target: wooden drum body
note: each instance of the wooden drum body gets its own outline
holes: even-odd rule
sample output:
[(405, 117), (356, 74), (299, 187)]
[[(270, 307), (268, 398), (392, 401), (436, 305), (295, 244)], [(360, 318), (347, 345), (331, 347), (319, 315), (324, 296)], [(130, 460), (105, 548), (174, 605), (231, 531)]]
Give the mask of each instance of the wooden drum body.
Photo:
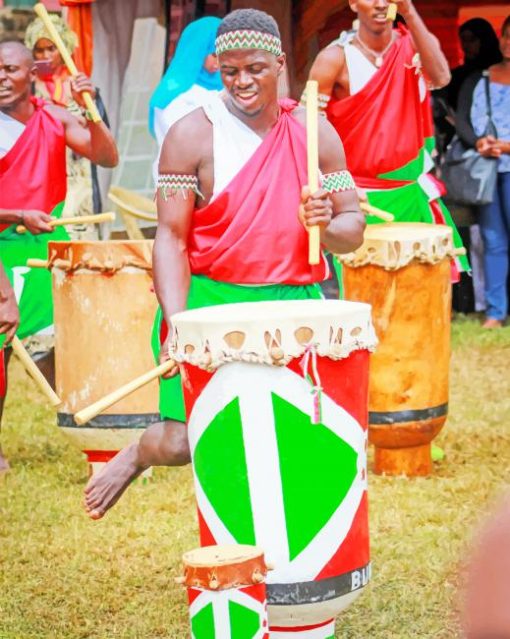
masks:
[(152, 242), (148, 241), (76, 242), (49, 242), (49, 265), (52, 271), (54, 304), (56, 381), (56, 389), (63, 402), (58, 417), (58, 426), (87, 456), (93, 472), (125, 446), (137, 440), (147, 426), (159, 420), (157, 381), (145, 386), (116, 404), (83, 426), (77, 426), (73, 417), (78, 411), (153, 367), (154, 361), (150, 346), (152, 326), (157, 304), (152, 288), (151, 255)]
[(343, 273), (345, 297), (350, 300), (371, 303), (373, 311), (373, 320), (379, 343), (371, 362), (369, 394), (369, 437), (375, 448), (374, 471), (378, 474), (424, 476), (432, 472), (431, 443), (443, 426), (447, 418), (449, 385), (451, 294), (451, 259), (454, 254), (451, 231), (448, 227), (423, 224), (385, 224), (370, 226), (366, 229), (364, 245), (354, 254), (339, 257), (344, 265)]
[(334, 301), (309, 300), (234, 304), (180, 313), (171, 319), (175, 330), (174, 356), (184, 365), (183, 384), (199, 514), (201, 542), (204, 546), (219, 544), (250, 544), (259, 546), (274, 569), (267, 577), (267, 590), (271, 637), (331, 637), (334, 631), (334, 617), (360, 594), (370, 577), (366, 483), (367, 407), (369, 351), (375, 344), (368, 305)]

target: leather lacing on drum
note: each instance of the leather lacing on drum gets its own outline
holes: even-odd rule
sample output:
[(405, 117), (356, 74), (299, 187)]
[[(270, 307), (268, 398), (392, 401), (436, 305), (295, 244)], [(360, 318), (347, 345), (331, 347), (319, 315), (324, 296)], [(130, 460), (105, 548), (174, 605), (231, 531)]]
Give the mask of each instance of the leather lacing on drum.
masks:
[(281, 330), (264, 331), (265, 349), (255, 352), (243, 349), (246, 337), (243, 331), (232, 331), (223, 335), (223, 345), (221, 349), (211, 347), (211, 340), (205, 340), (199, 348), (192, 344), (179, 345), (179, 331), (175, 328), (170, 354), (179, 364), (185, 362), (210, 372), (227, 363), (240, 362), (262, 364), (273, 366), (286, 366), (291, 360), (305, 356), (310, 352), (315, 357), (327, 357), (333, 360), (340, 360), (348, 357), (357, 350), (375, 351), (377, 341), (371, 322), (366, 327), (354, 326), (346, 336), (342, 327), (329, 326), (329, 340), (326, 344), (314, 341), (314, 331), (309, 327), (303, 326), (294, 331), (295, 342), (292, 349), (285, 351), (282, 345)]

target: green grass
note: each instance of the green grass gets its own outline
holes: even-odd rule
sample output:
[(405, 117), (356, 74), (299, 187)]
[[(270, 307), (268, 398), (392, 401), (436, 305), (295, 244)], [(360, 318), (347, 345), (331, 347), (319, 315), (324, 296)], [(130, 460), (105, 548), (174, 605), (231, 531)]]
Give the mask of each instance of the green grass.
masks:
[[(81, 497), (87, 473), (81, 454), (58, 432), (52, 415), (17, 364), (12, 369), (12, 389), (6, 410), (3, 443), (14, 469), (0, 481), (0, 639), (64, 638), (68, 639), (103, 638), (147, 639), (188, 637), (186, 595), (172, 580), (179, 572), (182, 552), (198, 545), (191, 469), (156, 469), (153, 483), (133, 486), (102, 522), (90, 522), (81, 510)], [(433, 478), (409, 480), (370, 476), (371, 533), (373, 566), (373, 583), (355, 605), (339, 619), (337, 637), (348, 639), (450, 639), (459, 638), (456, 596), (459, 567), (469, 554), (468, 545), (473, 529), (510, 478), (510, 456), (508, 416), (510, 412), (510, 329), (484, 333), (473, 319), (460, 318), (454, 323), (450, 419), (437, 441), (446, 451), (446, 459), (436, 466)]]

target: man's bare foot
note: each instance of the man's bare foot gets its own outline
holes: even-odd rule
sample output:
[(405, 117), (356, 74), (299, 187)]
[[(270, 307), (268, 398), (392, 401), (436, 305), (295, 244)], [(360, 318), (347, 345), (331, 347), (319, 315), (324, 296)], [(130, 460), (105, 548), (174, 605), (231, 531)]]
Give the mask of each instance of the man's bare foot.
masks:
[(482, 327), (486, 329), (493, 329), (502, 328), (503, 326), (503, 322), (499, 320), (491, 318), (487, 318)]
[(4, 456), (2, 451), (0, 448), (0, 475), (9, 471), (10, 470), (10, 466), (7, 460)]
[(110, 508), (114, 506), (130, 484), (144, 469), (138, 463), (138, 442), (120, 451), (98, 474), (91, 477), (85, 489), (84, 507), (90, 518), (96, 520), (102, 518)]

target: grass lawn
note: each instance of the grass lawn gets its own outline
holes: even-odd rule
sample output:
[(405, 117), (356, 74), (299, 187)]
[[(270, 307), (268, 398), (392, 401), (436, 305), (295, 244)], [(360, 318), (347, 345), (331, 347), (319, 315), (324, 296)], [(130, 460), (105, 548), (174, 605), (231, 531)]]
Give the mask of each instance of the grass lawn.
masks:
[[(150, 485), (133, 484), (119, 504), (100, 522), (90, 522), (81, 510), (81, 495), (87, 476), (83, 458), (56, 429), (53, 413), (42, 405), (42, 398), (16, 362), (11, 369), (11, 391), (7, 406), (2, 441), (13, 468), (0, 482), (0, 639), (58, 638), (143, 639), (188, 637), (186, 595), (172, 580), (180, 571), (181, 553), (197, 545), (197, 529), (190, 469), (157, 469)], [(450, 415), (446, 428), (436, 442), (446, 450), (446, 459), (435, 466), (435, 476), (424, 479), (370, 477), (373, 582), (366, 592), (338, 622), (337, 636), (346, 639), (453, 639), (460, 636), (456, 619), (456, 590), (459, 566), (468, 557), (468, 543), (473, 529), (510, 479), (510, 373), (510, 329), (484, 333), (473, 320), (460, 319), (454, 323)]]

